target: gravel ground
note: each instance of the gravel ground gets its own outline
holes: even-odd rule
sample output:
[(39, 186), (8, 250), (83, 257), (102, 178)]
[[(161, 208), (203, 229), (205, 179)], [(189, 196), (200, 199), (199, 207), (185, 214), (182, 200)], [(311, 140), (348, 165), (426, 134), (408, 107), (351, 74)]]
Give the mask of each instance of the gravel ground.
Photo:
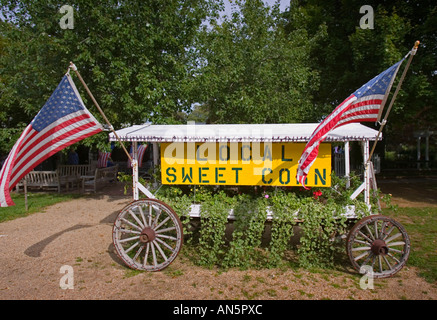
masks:
[[(44, 211), (11, 221), (0, 223), (0, 300), (38, 300), (42, 299), (55, 300), (94, 300), (123, 299), (167, 300), (240, 299), (289, 300), (350, 299), (359, 300), (388, 299), (392, 300), (409, 299), (437, 300), (437, 284), (428, 283), (417, 275), (417, 269), (407, 266), (391, 279), (374, 279), (374, 289), (360, 289), (360, 276), (346, 265), (344, 270), (324, 273), (310, 272), (306, 270), (282, 270), (278, 269), (258, 270), (232, 270), (225, 272), (201, 268), (194, 265), (181, 253), (174, 263), (161, 272), (136, 272), (126, 268), (116, 255), (112, 243), (112, 224), (119, 211), (131, 201), (131, 197), (123, 195), (122, 186), (118, 185), (108, 189), (104, 189), (95, 195), (51, 206)], [(429, 203), (406, 199), (408, 205), (428, 205)], [(66, 281), (68, 275), (73, 275), (72, 279)], [(60, 288), (62, 284), (71, 288)], [(381, 189), (390, 189), (386, 186)]]

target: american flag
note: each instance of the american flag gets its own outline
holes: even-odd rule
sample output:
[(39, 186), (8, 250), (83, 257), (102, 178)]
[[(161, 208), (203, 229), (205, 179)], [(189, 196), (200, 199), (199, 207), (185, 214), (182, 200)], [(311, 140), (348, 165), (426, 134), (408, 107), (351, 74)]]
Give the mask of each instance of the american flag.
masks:
[(310, 169), (317, 157), (320, 143), (325, 139), (329, 132), (340, 126), (354, 122), (374, 122), (378, 121), (390, 90), (399, 68), (404, 58), (365, 84), (353, 93), (339, 105), (335, 109), (330, 115), (321, 122), (312, 134), (304, 150), (298, 163), (297, 175), (296, 177), (300, 184), (305, 187), (304, 183)]
[(108, 162), (111, 156), (111, 152), (103, 152), (99, 151), (97, 166), (99, 168), (104, 168), (108, 166)]
[[(138, 155), (138, 167), (142, 167), (142, 164), (145, 152), (147, 148), (147, 145), (143, 145), (143, 144), (138, 146), (137, 157)], [(130, 169), (132, 166), (131, 161), (129, 158), (128, 161), (127, 165)], [(131, 151), (130, 153), (131, 157), (133, 156)]]
[(85, 138), (100, 132), (103, 128), (86, 108), (70, 75), (67, 73), (51, 96), (33, 120), (26, 128), (13, 147), (0, 172), (0, 207), (6, 207), (14, 204), (10, 196), (10, 192), (14, 187), (25, 175), (42, 162), (59, 151)]

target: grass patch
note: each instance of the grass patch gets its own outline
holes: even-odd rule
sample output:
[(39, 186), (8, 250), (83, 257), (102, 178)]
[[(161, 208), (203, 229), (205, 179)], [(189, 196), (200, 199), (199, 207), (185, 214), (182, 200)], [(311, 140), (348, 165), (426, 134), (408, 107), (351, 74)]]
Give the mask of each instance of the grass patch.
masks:
[(25, 210), (25, 199), (24, 194), (20, 194), (12, 193), (11, 196), (15, 204), (15, 206), (0, 208), (0, 222), (2, 222), (15, 219), (20, 217), (24, 217), (33, 213), (39, 212), (45, 208), (54, 204), (61, 202), (67, 201), (79, 197), (80, 195), (69, 194), (47, 193), (28, 193), (28, 211)]
[(397, 212), (387, 214), (403, 224), (410, 238), (411, 246), (409, 259), (407, 262), (407, 266), (414, 266), (420, 269), (419, 275), (432, 283), (437, 281), (437, 208), (426, 207), (424, 208), (414, 208), (408, 207), (406, 208), (398, 208)]

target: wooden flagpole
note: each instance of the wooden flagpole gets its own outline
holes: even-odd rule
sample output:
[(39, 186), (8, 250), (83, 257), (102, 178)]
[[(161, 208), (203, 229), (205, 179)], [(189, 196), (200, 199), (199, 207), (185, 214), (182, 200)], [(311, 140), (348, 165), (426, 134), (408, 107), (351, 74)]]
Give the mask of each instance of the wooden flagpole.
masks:
[(131, 156), (125, 147), (121, 140), (117, 134), (101, 108), (86, 84), (80, 74), (77, 70), (77, 67), (72, 63), (74, 62), (70, 62), (70, 64), (69, 68), (73, 70), (74, 71), (84, 87), (90, 97), (100, 113), (108, 126), (113, 133), (131, 162), (131, 164), (133, 160)]
[(24, 190), (25, 204), (25, 209), (27, 213), (28, 210), (28, 200), (27, 183), (27, 174), (24, 178), (23, 185)]
[(403, 73), (398, 84), (391, 100), (389, 106), (382, 122), (375, 141), (372, 147), (372, 149), (367, 160), (368, 164), (370, 162), (372, 157), (375, 150), (376, 145), (384, 127), (387, 122), (387, 119), (390, 112), (392, 108), (394, 102), (400, 89), (407, 72), (411, 63), (413, 57), (416, 53), (420, 43), (420, 41), (416, 41), (413, 47), (408, 54), (410, 55), (406, 66), (403, 71)]

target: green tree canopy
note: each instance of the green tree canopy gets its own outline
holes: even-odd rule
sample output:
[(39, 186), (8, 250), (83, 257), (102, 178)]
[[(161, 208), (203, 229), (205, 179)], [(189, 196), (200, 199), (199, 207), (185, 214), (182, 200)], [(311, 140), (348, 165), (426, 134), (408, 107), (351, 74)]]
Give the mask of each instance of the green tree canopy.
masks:
[(204, 27), (197, 40), (193, 65), (197, 66), (195, 80), (192, 90), (192, 94), (203, 109), (207, 110), (208, 122), (215, 123), (281, 123), (306, 121), (312, 117), (313, 109), (313, 95), (319, 86), (319, 73), (311, 62), (309, 57), (315, 39), (325, 36), (322, 28), (310, 37), (304, 28), (297, 28), (287, 34), (284, 28), (286, 21), (282, 16), (278, 5), (271, 8), (259, 0), (252, 1), (236, 1), (239, 10), (234, 11), (231, 17), (225, 17), (221, 23), (214, 22), (210, 25)]
[[(421, 40), (421, 45), (395, 103), (385, 134), (395, 145), (413, 139), (412, 131), (420, 129), (436, 130), (437, 116), (435, 105), (437, 94), (437, 4), (431, 0), (370, 0), (365, 2), (354, 0), (291, 0), (289, 9), (281, 13), (278, 3), (271, 8), (261, 0), (233, 1), (236, 11), (229, 17), (217, 19), (223, 1), (204, 0), (100, 1), (79, 0), (71, 2), (74, 16), (74, 29), (62, 29), (58, 23), (64, 14), (59, 12), (61, 4), (52, 0), (30, 1), (0, 0), (0, 6), (3, 18), (0, 22), (0, 125), (1, 152), (8, 152), (19, 134), (39, 110), (58, 84), (70, 61), (74, 62), (115, 128), (150, 121), (157, 123), (173, 123), (193, 119), (214, 123), (252, 123), (315, 122), (327, 115), (342, 101), (360, 86), (402, 58), (411, 48), (415, 40)], [(360, 8), (364, 3), (374, 9), (374, 29), (360, 29)], [(84, 143), (92, 144), (108, 140), (102, 133)], [(88, 97), (84, 95), (86, 106), (99, 118)]]
[[(157, 123), (173, 123), (178, 112), (190, 109), (191, 104), (184, 88), (188, 85), (189, 59), (188, 54), (200, 25), (209, 16), (213, 16), (217, 6), (217, 1), (203, 0), (184, 1), (180, 0), (160, 0), (144, 1), (122, 0), (99, 1), (79, 0), (70, 2), (73, 9), (74, 24), (73, 29), (62, 29), (59, 22), (66, 13), (60, 13), (62, 2), (49, 0), (39, 1), (26, 0), (20, 1), (0, 1), (0, 8), (5, 19), (0, 22), (0, 128), (14, 128), (26, 126), (40, 109), (56, 87), (72, 60), (115, 128), (128, 124), (135, 124), (150, 121)], [(101, 118), (88, 96), (83, 94), (85, 104), (96, 117)], [(86, 141), (94, 144), (96, 139), (107, 142), (107, 136), (102, 134)], [(15, 137), (1, 149), (10, 150)], [(85, 92), (77, 79), (78, 90)]]
[[(283, 15), (289, 21), (286, 28), (290, 33), (298, 27), (305, 28), (310, 36), (316, 33), (320, 26), (326, 26), (327, 37), (319, 38), (311, 54), (311, 59), (319, 73), (322, 81), (313, 102), (321, 116), (329, 114), (338, 104), (363, 84), (398, 61), (412, 48), (415, 41), (420, 40), (421, 44), (407, 75), (392, 110), (384, 135), (394, 145), (411, 142), (414, 138), (412, 132), (416, 130), (430, 128), (436, 130), (437, 113), (435, 107), (437, 91), (437, 22), (437, 4), (430, 0), (413, 0), (409, 1), (397, 0), (373, 0), (364, 2), (355, 0), (292, 0), (290, 10)], [(360, 20), (364, 14), (359, 11), (362, 5), (370, 5), (373, 9), (374, 29), (360, 29)], [(392, 90), (393, 91), (400, 77), (400, 72)]]

